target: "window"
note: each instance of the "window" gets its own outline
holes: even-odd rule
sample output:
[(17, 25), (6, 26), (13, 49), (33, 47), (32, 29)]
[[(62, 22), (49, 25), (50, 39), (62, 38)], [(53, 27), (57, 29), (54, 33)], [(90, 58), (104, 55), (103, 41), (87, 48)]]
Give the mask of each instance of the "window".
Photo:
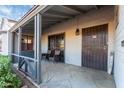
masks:
[(56, 35), (52, 35), (48, 37), (49, 47), (49, 49), (59, 49), (64, 50), (64, 34), (60, 34)]
[(22, 36), (22, 51), (34, 50), (33, 49), (33, 36), (23, 35)]
[(55, 52), (54, 50), (57, 50), (55, 49), (60, 50), (60, 53), (59, 57), (58, 57), (60, 62), (64, 62), (64, 45), (65, 47), (64, 42), (65, 42), (64, 33), (61, 34), (53, 35), (48, 36), (48, 48), (49, 50), (53, 50)]

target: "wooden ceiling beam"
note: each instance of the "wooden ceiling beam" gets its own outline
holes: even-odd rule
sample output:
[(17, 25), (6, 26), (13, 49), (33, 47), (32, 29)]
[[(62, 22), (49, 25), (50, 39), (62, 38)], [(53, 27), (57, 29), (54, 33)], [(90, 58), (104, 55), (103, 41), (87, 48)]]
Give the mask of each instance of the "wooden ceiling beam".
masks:
[(63, 15), (59, 14), (51, 13), (44, 13), (43, 16), (53, 17), (62, 18), (72, 18), (72, 16)]
[(73, 9), (65, 5), (62, 5), (58, 6), (69, 11), (73, 13), (75, 13), (80, 14), (81, 12), (75, 9)]

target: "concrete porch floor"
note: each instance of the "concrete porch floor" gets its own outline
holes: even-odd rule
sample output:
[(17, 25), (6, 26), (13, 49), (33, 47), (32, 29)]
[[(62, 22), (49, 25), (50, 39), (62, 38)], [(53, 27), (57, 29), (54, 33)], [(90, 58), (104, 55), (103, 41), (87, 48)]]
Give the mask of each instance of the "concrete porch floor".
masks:
[[(45, 60), (42, 60), (42, 65), (41, 63), (42, 71), (41, 70), (42, 78), (42, 83), (38, 85), (42, 88), (115, 88), (115, 84), (113, 76), (108, 74), (107, 72), (102, 71), (89, 68), (76, 66), (68, 64), (62, 63), (56, 63), (51, 61), (49, 62)], [(34, 74), (34, 71), (30, 69), (29, 72), (30, 72)], [(16, 63), (13, 65), (16, 67), (19, 65)], [(34, 64), (30, 64), (32, 65), (31, 67), (35, 68)]]
[(40, 87), (45, 88), (115, 88), (115, 85), (114, 80), (112, 75), (110, 75), (106, 72), (97, 70), (84, 67), (81, 67), (68, 64), (60, 63), (54, 63), (50, 62), (42, 61), (42, 84), (40, 84)]

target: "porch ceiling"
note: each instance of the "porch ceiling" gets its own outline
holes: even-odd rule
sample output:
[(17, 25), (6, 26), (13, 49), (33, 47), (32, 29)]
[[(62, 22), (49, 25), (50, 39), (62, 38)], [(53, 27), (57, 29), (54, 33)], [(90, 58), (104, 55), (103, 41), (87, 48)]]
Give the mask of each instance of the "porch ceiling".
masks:
[(83, 14), (84, 14), (89, 11), (93, 9), (98, 9), (102, 7), (103, 6), (89, 5), (56, 5), (54, 6), (45, 12), (42, 17), (43, 21), (42, 20), (43, 26), (42, 24), (43, 29), (45, 29), (51, 26), (52, 25), (54, 25), (63, 21), (73, 18), (78, 15)]
[[(48, 10), (44, 13), (42, 15), (42, 28), (43, 30), (46, 29), (51, 26), (56, 24), (67, 20), (70, 19), (74, 18), (75, 16), (79, 16), (78, 15), (87, 13), (89, 11), (96, 9), (96, 10), (101, 8), (105, 6), (102, 5), (54, 5), (53, 7)], [(31, 32), (34, 28), (34, 20), (32, 20), (26, 25), (25, 26), (23, 29), (25, 33), (26, 30), (26, 33)]]

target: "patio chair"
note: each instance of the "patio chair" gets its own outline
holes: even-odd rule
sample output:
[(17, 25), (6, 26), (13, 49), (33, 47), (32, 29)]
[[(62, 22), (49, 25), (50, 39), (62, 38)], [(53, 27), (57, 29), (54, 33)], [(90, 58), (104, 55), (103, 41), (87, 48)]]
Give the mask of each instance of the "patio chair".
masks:
[(60, 53), (61, 55), (61, 51), (59, 50), (55, 50), (54, 59), (55, 63), (56, 62), (60, 61), (61, 57)]
[(49, 59), (49, 57), (51, 53), (51, 50), (48, 50), (46, 55), (46, 59), (50, 60)]
[(63, 64), (64, 60), (64, 51), (62, 49), (60, 55), (60, 57), (61, 55), (60, 60)]
[(49, 59), (54, 59), (54, 50), (48, 50), (46, 57), (46, 59), (51, 60)]

